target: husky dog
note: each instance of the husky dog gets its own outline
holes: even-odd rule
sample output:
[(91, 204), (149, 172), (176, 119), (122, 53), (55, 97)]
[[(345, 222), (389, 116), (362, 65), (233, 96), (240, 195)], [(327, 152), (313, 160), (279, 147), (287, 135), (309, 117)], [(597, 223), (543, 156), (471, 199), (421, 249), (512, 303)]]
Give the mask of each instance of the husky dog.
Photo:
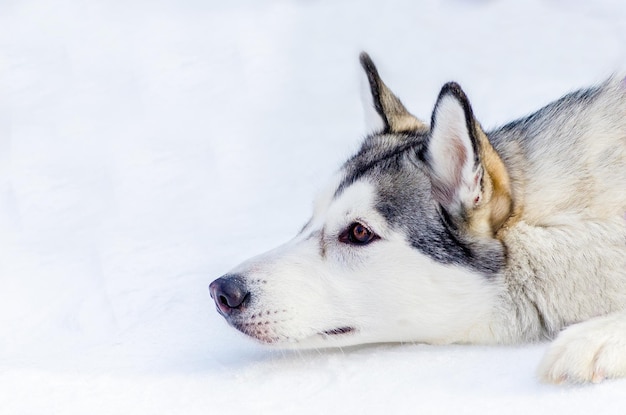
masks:
[(429, 125), (410, 114), (383, 82), (368, 54), (360, 57), (371, 91), (370, 107), (378, 126), (315, 201), (313, 216), (293, 240), (245, 263), (210, 284), (210, 293), (219, 311), (234, 328), (261, 342), (288, 348), (330, 347), (382, 342), (514, 344), (555, 338), (539, 367), (539, 377), (547, 382), (598, 382), (604, 379), (626, 376), (626, 82), (616, 78), (592, 88), (570, 93), (533, 114), (486, 133), (474, 117), (468, 98), (457, 83), (446, 83), (438, 96)]

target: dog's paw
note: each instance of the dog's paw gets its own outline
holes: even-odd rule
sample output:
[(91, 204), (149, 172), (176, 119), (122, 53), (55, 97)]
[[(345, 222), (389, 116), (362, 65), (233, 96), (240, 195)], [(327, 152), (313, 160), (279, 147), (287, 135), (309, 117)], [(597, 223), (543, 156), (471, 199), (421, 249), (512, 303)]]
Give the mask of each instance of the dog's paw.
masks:
[(622, 312), (593, 319), (573, 326), (563, 331), (551, 345), (539, 366), (538, 374), (541, 380), (548, 383), (598, 383), (609, 378), (626, 377), (626, 313)]

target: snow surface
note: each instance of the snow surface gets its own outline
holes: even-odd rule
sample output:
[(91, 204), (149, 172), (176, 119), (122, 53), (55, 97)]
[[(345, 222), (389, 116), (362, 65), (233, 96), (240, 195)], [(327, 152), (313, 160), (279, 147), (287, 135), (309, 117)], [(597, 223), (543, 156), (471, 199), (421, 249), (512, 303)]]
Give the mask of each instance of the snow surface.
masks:
[(0, 7), (0, 413), (9, 414), (428, 413), (625, 413), (626, 381), (620, 379), (597, 386), (557, 387), (540, 384), (534, 374), (546, 344), (515, 347), (380, 345), (328, 351), (286, 352), (260, 347), (232, 330), (215, 311), (207, 291), (208, 283), (242, 260), (289, 239), (308, 218), (313, 194), (358, 144), (365, 131), (360, 98), (358, 52), (369, 51), (385, 79), (413, 112), (427, 119), (441, 84), (455, 79), (464, 86), (484, 127), (493, 126), (531, 111), (571, 89), (597, 82), (626, 63), (626, 7), (621, 0), (477, 1), (446, 0), (338, 1), (111, 1), (105, 2), (4, 0)]

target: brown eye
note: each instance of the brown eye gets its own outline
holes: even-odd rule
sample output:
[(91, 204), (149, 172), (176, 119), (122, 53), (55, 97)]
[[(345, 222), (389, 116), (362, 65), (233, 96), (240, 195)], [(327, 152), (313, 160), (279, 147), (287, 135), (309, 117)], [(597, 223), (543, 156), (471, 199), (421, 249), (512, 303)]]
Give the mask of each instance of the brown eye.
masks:
[(354, 222), (339, 235), (339, 240), (344, 243), (349, 243), (355, 245), (365, 245), (371, 242), (379, 236), (375, 234), (363, 224), (356, 222)]

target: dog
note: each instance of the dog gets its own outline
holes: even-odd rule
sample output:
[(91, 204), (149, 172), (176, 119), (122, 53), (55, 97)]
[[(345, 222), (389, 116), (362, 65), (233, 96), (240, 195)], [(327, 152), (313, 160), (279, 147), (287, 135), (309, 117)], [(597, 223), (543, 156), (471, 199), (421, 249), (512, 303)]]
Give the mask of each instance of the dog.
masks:
[(360, 57), (370, 91), (367, 103), (376, 129), (315, 199), (313, 216), (292, 241), (244, 263), (210, 284), (209, 290), (219, 313), (235, 328), (260, 342), (284, 348), (316, 348), (387, 342), (417, 342), (431, 344), (516, 344), (554, 339), (538, 368), (538, 376), (545, 382), (585, 383), (626, 376), (626, 79), (614, 77), (597, 86), (571, 93), (529, 115), (487, 133), (475, 118), (468, 98), (457, 82), (446, 83), (440, 91), (429, 124), (411, 115), (381, 79), (372, 59), (364, 52)]

